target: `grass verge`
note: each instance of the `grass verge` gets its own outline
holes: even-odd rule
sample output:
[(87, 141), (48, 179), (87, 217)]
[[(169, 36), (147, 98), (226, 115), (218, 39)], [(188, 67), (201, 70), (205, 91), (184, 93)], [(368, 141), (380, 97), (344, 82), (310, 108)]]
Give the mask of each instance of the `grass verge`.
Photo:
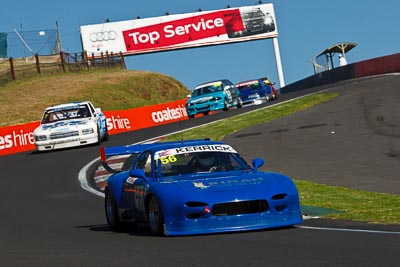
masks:
[(49, 106), (76, 101), (91, 100), (96, 107), (100, 107), (103, 110), (117, 110), (126, 109), (151, 105), (184, 99), (190, 91), (181, 83), (171, 77), (161, 74), (144, 71), (137, 71), (114, 69), (100, 69), (75, 72), (71, 72), (48, 76), (39, 76), (10, 83), (0, 87), (0, 127), (40, 120), (42, 114), (44, 109)]
[[(299, 193), (302, 206), (312, 206), (337, 211), (332, 213), (325, 214), (320, 217), (326, 218), (350, 220), (381, 224), (400, 224), (400, 196), (388, 194), (371, 192), (360, 190), (356, 190), (344, 187), (331, 186), (305, 181), (295, 180)], [(213, 140), (221, 140), (227, 135), (251, 126), (264, 123), (311, 107), (330, 100), (339, 94), (334, 93), (327, 93), (323, 94), (317, 94), (305, 97), (267, 108), (229, 118), (194, 129), (183, 132), (184, 139), (192, 139), (209, 137)], [(166, 141), (179, 140), (183, 137), (180, 133), (166, 137)]]

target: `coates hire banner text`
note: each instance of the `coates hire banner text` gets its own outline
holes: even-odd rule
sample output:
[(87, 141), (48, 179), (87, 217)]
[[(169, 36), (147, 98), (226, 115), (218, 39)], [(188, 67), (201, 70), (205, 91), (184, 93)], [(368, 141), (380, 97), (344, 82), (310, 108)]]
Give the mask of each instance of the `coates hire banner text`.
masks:
[(83, 50), (91, 54), (110, 53), (121, 53), (125, 55), (145, 53), (159, 51), (220, 44), (269, 38), (278, 36), (274, 11), (272, 4), (263, 4), (261, 5), (248, 6), (237, 8), (230, 8), (221, 10), (205, 11), (193, 13), (169, 15), (159, 17), (138, 19), (126, 21), (110, 22), (100, 24), (81, 26), (80, 28)]
[[(185, 107), (186, 99), (167, 103), (126, 110), (110, 111), (103, 111), (107, 119), (107, 125), (110, 135), (141, 129), (188, 119), (187, 113)], [(19, 125), (4, 127), (0, 128), (0, 156), (22, 152), (26, 151), (35, 150), (33, 131), (41, 123), (37, 121)]]

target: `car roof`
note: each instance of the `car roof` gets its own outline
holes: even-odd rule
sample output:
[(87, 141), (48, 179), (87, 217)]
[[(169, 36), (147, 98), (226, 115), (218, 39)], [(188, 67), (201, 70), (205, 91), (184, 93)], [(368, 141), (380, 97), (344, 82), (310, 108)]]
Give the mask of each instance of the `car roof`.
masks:
[(193, 89), (195, 90), (199, 88), (212, 85), (216, 83), (229, 82), (231, 83), (231, 81), (227, 79), (219, 79), (221, 80), (217, 80), (204, 83), (198, 85)]
[(252, 84), (257, 83), (261, 82), (260, 81), (259, 79), (255, 79), (253, 80), (243, 81), (236, 84), (237, 87), (239, 87)]
[(71, 108), (79, 105), (91, 103), (88, 101), (81, 101), (79, 102), (74, 102), (61, 104), (53, 106), (48, 107), (44, 110), (58, 109), (62, 108), (66, 108), (71, 107)]
[(191, 145), (208, 145), (225, 144), (224, 142), (218, 141), (212, 141), (208, 139), (197, 139), (195, 140), (173, 141), (168, 142), (150, 143), (146, 143), (130, 145), (125, 146), (105, 147), (104, 150), (106, 156), (111, 156), (127, 154), (131, 154), (138, 153), (142, 152), (146, 150), (151, 150), (152, 152), (156, 151), (163, 150)]
[(224, 143), (219, 141), (201, 140), (187, 140), (185, 141), (181, 141), (162, 143), (157, 143), (152, 147), (151, 148), (152, 151), (156, 151), (169, 149), (178, 147), (182, 147), (190, 145), (202, 146), (203, 145), (209, 145), (224, 144)]
[(265, 80), (268, 80), (269, 82), (269, 78), (267, 77), (263, 77), (261, 78), (255, 79), (243, 81), (236, 83), (236, 85), (237, 87), (246, 85), (251, 84), (257, 82), (261, 82)]

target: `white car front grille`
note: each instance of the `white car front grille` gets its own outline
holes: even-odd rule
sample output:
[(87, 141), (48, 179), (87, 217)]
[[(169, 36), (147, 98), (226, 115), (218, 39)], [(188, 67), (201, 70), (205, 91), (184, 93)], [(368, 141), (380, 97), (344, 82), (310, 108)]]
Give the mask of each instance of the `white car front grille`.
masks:
[(79, 136), (79, 131), (72, 131), (70, 132), (54, 133), (50, 134), (50, 138), (51, 140), (64, 138), (76, 136)]

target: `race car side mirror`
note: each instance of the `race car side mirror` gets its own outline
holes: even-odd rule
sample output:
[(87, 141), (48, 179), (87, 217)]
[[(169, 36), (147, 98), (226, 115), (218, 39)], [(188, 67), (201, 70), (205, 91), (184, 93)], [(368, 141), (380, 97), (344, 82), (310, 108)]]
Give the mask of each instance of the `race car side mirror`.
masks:
[(253, 172), (257, 172), (259, 170), (257, 169), (264, 165), (264, 160), (260, 158), (256, 158), (252, 160), (253, 170)]
[(129, 175), (132, 177), (140, 178), (144, 178), (146, 177), (143, 169), (132, 169), (129, 171)]

